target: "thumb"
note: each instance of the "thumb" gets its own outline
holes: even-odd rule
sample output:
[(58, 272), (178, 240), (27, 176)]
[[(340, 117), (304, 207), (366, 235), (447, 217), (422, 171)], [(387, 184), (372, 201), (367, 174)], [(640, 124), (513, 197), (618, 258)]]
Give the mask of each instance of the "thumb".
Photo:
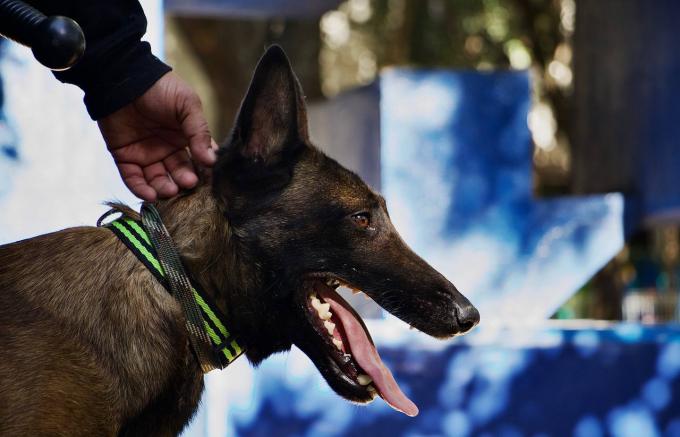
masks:
[(206, 166), (212, 166), (216, 160), (215, 152), (212, 146), (213, 142), (202, 108), (201, 102), (198, 96), (191, 90), (189, 95), (185, 98), (179, 114), (179, 119), (182, 131), (184, 135), (189, 141), (189, 147), (193, 159), (197, 162)]

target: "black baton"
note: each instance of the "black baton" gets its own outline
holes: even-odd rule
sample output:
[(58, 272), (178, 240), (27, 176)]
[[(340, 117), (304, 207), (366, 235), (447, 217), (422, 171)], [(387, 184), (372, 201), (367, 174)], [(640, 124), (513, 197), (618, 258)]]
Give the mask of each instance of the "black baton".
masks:
[(42, 64), (52, 70), (65, 70), (76, 64), (82, 56), (85, 50), (85, 38), (82, 30), (76, 21), (70, 18), (62, 16), (52, 16), (48, 17), (33, 7), (21, 1), (15, 0), (0, 0), (0, 35), (32, 49), (35, 58)]

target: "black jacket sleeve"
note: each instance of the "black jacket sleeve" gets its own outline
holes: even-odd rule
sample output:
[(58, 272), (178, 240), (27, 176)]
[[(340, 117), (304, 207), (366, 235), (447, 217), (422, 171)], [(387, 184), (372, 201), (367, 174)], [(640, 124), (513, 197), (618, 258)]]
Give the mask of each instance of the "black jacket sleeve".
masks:
[(152, 55), (149, 43), (140, 41), (146, 30), (147, 22), (142, 8), (137, 0), (34, 0), (29, 3), (47, 15), (63, 15), (75, 19), (82, 27), (86, 41), (86, 50), (82, 59), (72, 69), (54, 73), (60, 81), (77, 85), (85, 92), (84, 101), (89, 114), (93, 120), (102, 118), (116, 111), (140, 96), (171, 68)]

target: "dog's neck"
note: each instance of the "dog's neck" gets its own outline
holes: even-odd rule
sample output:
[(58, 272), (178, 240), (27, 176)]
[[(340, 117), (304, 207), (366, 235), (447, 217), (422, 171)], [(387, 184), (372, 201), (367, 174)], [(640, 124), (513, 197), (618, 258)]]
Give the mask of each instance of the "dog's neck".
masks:
[[(190, 193), (158, 202), (157, 206), (165, 225), (173, 239), (183, 261), (192, 276), (214, 300), (227, 317), (228, 328), (236, 334), (246, 336), (257, 327), (249, 326), (250, 318), (242, 316), (257, 308), (241, 308), (244, 302), (253, 302), (257, 299), (243, 299), (249, 294), (255, 294), (262, 286), (261, 276), (257, 270), (256, 263), (250, 262), (247, 251), (239, 245), (226, 218), (222, 207), (213, 195), (210, 182), (203, 182)], [(244, 340), (248, 347), (248, 338)]]

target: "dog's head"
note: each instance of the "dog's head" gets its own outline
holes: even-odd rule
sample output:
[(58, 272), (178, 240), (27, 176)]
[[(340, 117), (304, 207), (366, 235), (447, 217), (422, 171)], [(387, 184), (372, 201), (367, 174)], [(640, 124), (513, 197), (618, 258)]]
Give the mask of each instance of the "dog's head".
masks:
[(384, 366), (360, 317), (334, 290), (339, 284), (363, 291), (385, 309), (414, 327), (432, 336), (443, 338), (467, 332), (479, 322), (479, 314), (466, 298), (445, 278), (409, 249), (391, 223), (384, 199), (370, 188), (356, 175), (326, 156), (310, 144), (304, 100), (300, 86), (283, 51), (275, 46), (269, 49), (260, 61), (238, 115), (230, 141), (222, 148), (213, 176), (214, 195), (221, 201), (240, 250), (257, 266), (264, 283), (256, 295), (238, 301), (247, 317), (236, 317), (238, 328), (248, 348), (248, 357), (256, 363), (274, 352), (287, 349), (294, 343), (307, 354), (333, 389), (342, 396), (355, 402), (368, 402), (377, 393), (394, 407), (410, 415), (417, 414), (417, 408), (401, 392), (388, 369)]

